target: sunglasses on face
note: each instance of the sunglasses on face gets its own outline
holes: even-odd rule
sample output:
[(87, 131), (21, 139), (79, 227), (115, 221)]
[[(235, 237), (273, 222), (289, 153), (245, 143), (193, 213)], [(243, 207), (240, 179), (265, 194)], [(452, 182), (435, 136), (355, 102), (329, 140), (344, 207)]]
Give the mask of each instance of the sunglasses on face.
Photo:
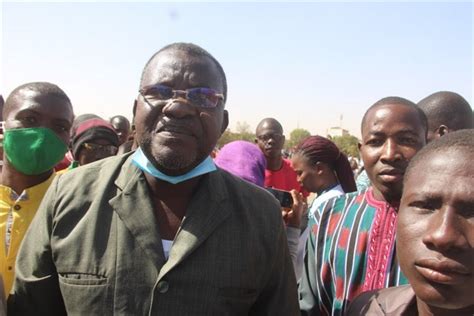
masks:
[(103, 145), (91, 143), (84, 143), (83, 146), (83, 148), (87, 150), (89, 152), (101, 152), (106, 153), (111, 155), (115, 155), (117, 153), (118, 149), (118, 147), (113, 145)]
[(155, 107), (159, 105), (162, 101), (166, 101), (178, 97), (178, 95), (182, 96), (193, 105), (203, 108), (215, 108), (218, 104), (220, 100), (224, 100), (224, 95), (218, 93), (214, 89), (201, 87), (182, 90), (176, 90), (160, 84), (146, 87), (139, 90), (140, 94), (149, 105)]

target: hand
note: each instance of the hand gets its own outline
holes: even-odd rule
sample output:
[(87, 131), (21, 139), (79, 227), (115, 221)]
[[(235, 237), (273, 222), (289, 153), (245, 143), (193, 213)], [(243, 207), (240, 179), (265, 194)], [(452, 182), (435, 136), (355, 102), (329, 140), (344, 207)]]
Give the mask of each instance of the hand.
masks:
[(306, 197), (304, 199), (303, 195), (295, 190), (291, 190), (290, 192), (293, 198), (293, 204), (291, 208), (282, 208), (282, 216), (285, 223), (288, 226), (300, 228), (301, 223), (302, 215), (307, 207)]

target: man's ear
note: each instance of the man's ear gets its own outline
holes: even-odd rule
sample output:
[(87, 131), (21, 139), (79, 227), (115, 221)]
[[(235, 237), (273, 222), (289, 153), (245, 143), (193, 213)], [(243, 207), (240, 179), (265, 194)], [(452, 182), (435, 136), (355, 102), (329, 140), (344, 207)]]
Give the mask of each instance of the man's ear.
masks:
[(223, 134), (227, 128), (228, 126), (229, 120), (228, 116), (228, 112), (229, 111), (225, 110), (223, 112), (223, 119), (221, 129), (221, 134)]
[(440, 125), (437, 130), (437, 137), (440, 137), (445, 135), (449, 133), (450, 132), (448, 127), (445, 125)]
[(359, 141), (357, 145), (358, 147), (359, 152), (362, 145), (361, 141), (360, 143)]

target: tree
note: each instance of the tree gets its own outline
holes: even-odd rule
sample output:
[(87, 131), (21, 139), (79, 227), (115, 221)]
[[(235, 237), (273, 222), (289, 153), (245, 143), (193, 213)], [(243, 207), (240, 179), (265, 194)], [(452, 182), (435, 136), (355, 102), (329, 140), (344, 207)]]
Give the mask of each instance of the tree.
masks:
[(217, 146), (220, 148), (226, 144), (230, 142), (234, 141), (238, 139), (238, 135), (237, 134), (232, 132), (230, 129), (226, 129), (220, 138), (217, 143)]
[(255, 139), (255, 134), (251, 132), (250, 126), (248, 123), (244, 122), (237, 122), (236, 125), (236, 132), (233, 132), (229, 129), (226, 130), (222, 135), (218, 141), (217, 146), (220, 148), (226, 144), (233, 141), (240, 140), (245, 140), (253, 143)]
[(297, 145), (304, 139), (310, 136), (310, 132), (305, 129), (299, 128), (298, 128), (291, 131), (289, 140), (288, 138), (285, 145), (285, 149), (290, 149)]
[(342, 136), (336, 136), (332, 138), (332, 141), (337, 145), (340, 150), (348, 156), (354, 157), (358, 157), (359, 155), (358, 145), (359, 141), (356, 136), (349, 135), (346, 135)]
[(245, 140), (250, 142), (254, 142), (255, 138), (255, 134), (251, 132), (250, 125), (246, 122), (240, 122), (240, 121), (236, 123), (236, 128), (237, 134), (240, 140)]

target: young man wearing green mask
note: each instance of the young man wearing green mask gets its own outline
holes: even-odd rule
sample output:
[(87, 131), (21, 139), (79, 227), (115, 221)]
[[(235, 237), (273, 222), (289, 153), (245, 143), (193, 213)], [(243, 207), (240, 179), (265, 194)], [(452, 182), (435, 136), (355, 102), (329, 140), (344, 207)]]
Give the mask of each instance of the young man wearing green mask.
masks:
[(53, 167), (64, 157), (69, 141), (69, 133), (74, 117), (72, 106), (68, 97), (58, 86), (45, 82), (26, 83), (18, 87), (11, 93), (4, 104), (3, 115), (4, 120), (3, 161), (3, 168), (0, 180), (0, 237), (4, 240), (0, 242), (0, 273), (3, 277), (5, 292), (7, 296), (13, 284), (15, 262), (18, 249), (25, 233), (44, 195), (55, 175)]

